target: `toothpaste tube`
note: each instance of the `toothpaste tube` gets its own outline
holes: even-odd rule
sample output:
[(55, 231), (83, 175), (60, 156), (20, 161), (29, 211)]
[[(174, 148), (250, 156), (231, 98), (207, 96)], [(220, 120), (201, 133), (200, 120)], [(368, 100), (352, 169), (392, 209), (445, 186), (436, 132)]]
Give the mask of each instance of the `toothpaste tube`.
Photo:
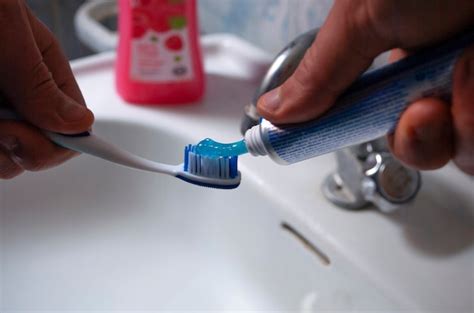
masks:
[(397, 62), (368, 73), (359, 78), (339, 99), (331, 109), (318, 119), (307, 123), (281, 126), (277, 126), (263, 119), (260, 124), (248, 130), (245, 135), (245, 141), (249, 152), (254, 156), (267, 155), (279, 164), (291, 164), (344, 148), (353, 145), (376, 139), (394, 130), (402, 113), (410, 103), (425, 97), (441, 97), (446, 100), (451, 98), (453, 69), (457, 59), (464, 49), (474, 42), (474, 32), (472, 31), (437, 46), (426, 49)]

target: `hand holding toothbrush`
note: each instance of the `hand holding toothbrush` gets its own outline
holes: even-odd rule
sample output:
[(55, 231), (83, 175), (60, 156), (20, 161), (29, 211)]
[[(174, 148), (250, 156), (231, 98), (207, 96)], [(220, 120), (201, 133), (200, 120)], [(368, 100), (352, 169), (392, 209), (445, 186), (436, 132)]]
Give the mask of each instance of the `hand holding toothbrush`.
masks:
[[(292, 123), (308, 121), (317, 117), (329, 109), (341, 93), (370, 66), (374, 58), (383, 52), (394, 49), (393, 58), (398, 58), (411, 51), (443, 40), (474, 25), (474, 2), (470, 0), (438, 0), (432, 1), (386, 0), (377, 1), (365, 0), (356, 0), (352, 1), (336, 0), (334, 5), (314, 44), (310, 49), (294, 74), (280, 87), (268, 93), (261, 98), (258, 105), (259, 113), (264, 117), (274, 123)], [(408, 165), (423, 170), (439, 168), (452, 159), (462, 171), (474, 176), (474, 47), (467, 49), (457, 63), (454, 73), (453, 98), (450, 106), (440, 99), (432, 98), (422, 99), (411, 105), (403, 114), (396, 130), (388, 139), (394, 155)]]
[(16, 111), (26, 122), (0, 120), (0, 179), (11, 179), (25, 171), (38, 171), (58, 165), (78, 154), (60, 147), (51, 142), (39, 129), (66, 134), (80, 133), (89, 129), (93, 122), (94, 116), (85, 106), (84, 100), (75, 80), (67, 60), (52, 33), (33, 14), (23, 0), (0, 0), (0, 41), (2, 45), (0, 52), (0, 106)]

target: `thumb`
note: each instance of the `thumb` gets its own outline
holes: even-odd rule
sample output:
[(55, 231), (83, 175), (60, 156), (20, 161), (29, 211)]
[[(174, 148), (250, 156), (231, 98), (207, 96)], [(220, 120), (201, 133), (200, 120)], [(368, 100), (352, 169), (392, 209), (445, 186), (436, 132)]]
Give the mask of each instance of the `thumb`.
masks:
[(259, 114), (275, 123), (293, 123), (302, 122), (313, 119), (327, 110), (342, 92), (362, 73), (369, 67), (375, 57), (390, 47), (391, 43), (387, 40), (383, 40), (376, 34), (366, 7), (371, 1), (336, 1), (326, 21), (313, 44), (308, 50), (293, 75), (279, 87), (262, 96), (257, 105)]
[(309, 49), (295, 72), (282, 86), (262, 96), (257, 105), (259, 114), (275, 123), (291, 123), (302, 122), (316, 118), (330, 107), (347, 87), (369, 67), (375, 57), (381, 53), (395, 47), (411, 50), (440, 41), (472, 25), (474, 10), (473, 0), (447, 1), (341, 1), (336, 1), (327, 19), (320, 31), (314, 43)]
[(78, 133), (89, 129), (93, 121), (93, 115), (87, 108), (78, 103), (61, 91), (44, 61), (41, 52), (36, 43), (28, 18), (26, 8), (22, 1), (5, 0), (0, 7), (2, 18), (0, 22), (0, 41), (10, 43), (2, 48), (0, 55), (0, 67), (5, 75), (0, 75), (0, 91), (10, 105), (23, 117), (32, 124), (42, 129), (68, 134)]

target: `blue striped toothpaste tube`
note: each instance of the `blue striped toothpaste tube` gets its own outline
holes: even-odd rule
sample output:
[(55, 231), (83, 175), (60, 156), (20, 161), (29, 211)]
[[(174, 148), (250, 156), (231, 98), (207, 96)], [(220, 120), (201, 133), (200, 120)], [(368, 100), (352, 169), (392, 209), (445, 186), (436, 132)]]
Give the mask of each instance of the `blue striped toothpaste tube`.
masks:
[(390, 64), (361, 76), (339, 99), (333, 107), (321, 117), (311, 122), (295, 125), (276, 126), (266, 120), (262, 119), (261, 123), (247, 131), (245, 135), (245, 142), (248, 150), (253, 156), (268, 155), (276, 162), (282, 164), (291, 164), (357, 144), (376, 139), (394, 130), (401, 115), (410, 103), (424, 97), (441, 97), (446, 100), (451, 98), (453, 69), (457, 59), (464, 49), (474, 42), (474, 31), (470, 31), (436, 46), (428, 48), (395, 63)]

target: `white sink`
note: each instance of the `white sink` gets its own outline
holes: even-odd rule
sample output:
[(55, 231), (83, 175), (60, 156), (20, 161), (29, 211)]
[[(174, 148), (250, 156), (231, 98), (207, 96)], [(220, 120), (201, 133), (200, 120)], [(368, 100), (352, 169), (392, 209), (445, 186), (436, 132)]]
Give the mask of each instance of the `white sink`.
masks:
[[(28, 175), (4, 185), (3, 196), (2, 246), (3, 290), (4, 309), (29, 310), (151, 310), (300, 310), (315, 297), (330, 309), (335, 305), (342, 308), (347, 304), (336, 302), (339, 296), (351, 298), (357, 304), (373, 307), (371, 297), (380, 296), (374, 288), (356, 291), (356, 282), (346, 283), (344, 275), (328, 268), (330, 260), (309, 252), (280, 226), (285, 220), (280, 213), (277, 205), (260, 194), (256, 184), (246, 181), (236, 192), (205, 189), (185, 184), (177, 179), (125, 169), (91, 157), (83, 156), (58, 169), (35, 175)], [(165, 130), (121, 123), (99, 121), (95, 130), (111, 140), (145, 155), (171, 162), (181, 159), (181, 149), (189, 141)], [(169, 150), (161, 149), (162, 145), (169, 145)]]
[[(424, 175), (424, 185), (416, 202), (391, 215), (385, 215), (373, 210), (349, 212), (335, 207), (324, 199), (319, 189), (324, 177), (336, 166), (330, 155), (288, 167), (282, 167), (265, 158), (242, 157), (240, 166), (244, 180), (240, 188), (232, 191), (212, 190), (189, 185), (174, 178), (126, 169), (89, 156), (82, 156), (61, 167), (43, 173), (29, 173), (13, 181), (1, 182), (0, 259), (1, 273), (0, 312), (55, 311), (63, 312), (162, 311), (320, 311), (325, 310), (391, 312), (406, 310), (449, 312), (472, 312), (474, 241), (472, 180), (451, 167)], [(75, 62), (74, 69), (89, 105), (97, 115), (94, 131), (114, 143), (148, 158), (176, 164), (182, 162), (182, 147), (208, 136), (225, 141), (239, 138), (238, 128), (244, 104), (251, 98), (262, 70), (268, 63), (267, 55), (230, 36), (215, 36), (204, 39), (208, 77), (207, 97), (201, 104), (194, 106), (149, 108), (126, 105), (115, 94), (113, 84), (113, 55), (107, 54)]]

